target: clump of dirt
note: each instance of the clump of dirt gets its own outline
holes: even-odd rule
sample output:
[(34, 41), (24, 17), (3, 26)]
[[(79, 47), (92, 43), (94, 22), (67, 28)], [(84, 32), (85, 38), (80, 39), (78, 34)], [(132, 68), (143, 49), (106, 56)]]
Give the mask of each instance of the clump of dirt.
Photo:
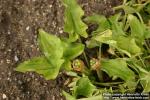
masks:
[[(63, 35), (63, 16), (64, 8), (59, 0), (0, 0), (0, 100), (42, 100), (62, 100), (64, 99), (61, 94), (61, 90), (65, 88), (63, 84), (65, 80), (65, 76), (61, 73), (56, 80), (51, 80), (47, 81), (39, 75), (35, 73), (31, 72), (25, 74), (14, 71), (14, 68), (20, 63), (24, 61), (33, 57), (41, 55), (41, 54), (37, 45), (37, 32), (38, 28), (42, 28), (48, 32), (55, 34), (59, 36)], [(80, 4), (85, 11), (85, 15), (90, 15), (93, 13), (97, 13), (107, 15), (113, 14), (112, 6), (118, 5), (118, 0), (89, 0), (79, 0)]]

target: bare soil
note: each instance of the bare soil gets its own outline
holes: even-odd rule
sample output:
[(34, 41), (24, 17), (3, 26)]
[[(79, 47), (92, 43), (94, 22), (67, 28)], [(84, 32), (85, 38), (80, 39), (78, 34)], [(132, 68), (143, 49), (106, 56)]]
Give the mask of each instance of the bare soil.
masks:
[[(37, 29), (42, 28), (46, 31), (50, 33), (55, 34), (59, 36), (63, 35), (63, 16), (64, 8), (59, 0), (0, 0), (0, 100), (64, 100), (64, 98), (61, 94), (62, 89), (68, 90), (64, 86), (65, 76), (61, 73), (56, 80), (51, 80), (47, 81), (41, 76), (33, 72), (25, 73), (21, 73), (14, 71), (14, 68), (20, 63), (24, 61), (33, 57), (41, 55), (41, 54), (37, 45)], [(85, 15), (90, 15), (94, 13), (109, 15), (113, 14), (112, 6), (119, 4), (118, 0), (78, 0), (81, 6), (85, 11)]]

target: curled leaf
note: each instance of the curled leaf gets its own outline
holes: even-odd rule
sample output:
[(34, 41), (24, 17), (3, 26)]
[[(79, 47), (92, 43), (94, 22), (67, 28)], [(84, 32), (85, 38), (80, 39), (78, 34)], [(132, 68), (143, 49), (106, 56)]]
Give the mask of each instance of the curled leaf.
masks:
[(76, 97), (79, 96), (83, 96), (88, 97), (92, 96), (92, 95), (96, 88), (90, 81), (87, 77), (83, 77), (79, 79), (76, 85), (77, 86), (75, 90), (74, 91)]
[(145, 28), (144, 24), (140, 22), (137, 18), (137, 17), (134, 16), (130, 14), (129, 16), (128, 14), (128, 19), (131, 30), (131, 36), (136, 39), (136, 42), (140, 44), (142, 44), (144, 40), (144, 36)]
[(98, 24), (98, 29), (97, 27), (96, 31), (93, 32), (93, 34), (94, 34), (105, 31), (105, 30), (110, 29), (110, 25), (109, 22), (105, 16), (101, 15), (94, 14), (94, 15), (87, 17), (84, 19), (85, 21), (90, 23), (94, 23)]
[(83, 23), (82, 19), (81, 19), (84, 14), (84, 12), (81, 7), (77, 4), (76, 0), (63, 0), (63, 2), (66, 8), (65, 11), (65, 22), (64, 31), (68, 33), (69, 33), (69, 37), (70, 41), (76, 41), (79, 37), (80, 36), (87, 38), (88, 34), (87, 35), (86, 29), (88, 28), (86, 24)]
[(133, 55), (136, 55), (141, 53), (141, 49), (136, 43), (134, 38), (121, 36), (117, 38), (117, 47), (128, 52)]
[(150, 92), (150, 77), (149, 79), (150, 75), (150, 72), (146, 72), (148, 73), (140, 73), (140, 83), (141, 83), (144, 90), (142, 91), (145, 92)]
[(63, 56), (66, 60), (67, 59), (72, 60), (80, 55), (81, 55), (84, 50), (84, 45), (81, 43), (71, 43), (66, 41), (62, 41), (63, 51), (64, 51)]
[(130, 81), (128, 80), (133, 81), (134, 81), (135, 77), (135, 75), (133, 71), (128, 68), (126, 61), (125, 61), (122, 59), (112, 59), (110, 60), (102, 60), (101, 62), (101, 66), (103, 67), (101, 67), (103, 71), (105, 71), (110, 77), (115, 76), (116, 76), (126, 81)]
[(77, 100), (77, 99), (68, 93), (64, 91), (62, 92), (66, 99), (67, 100)]

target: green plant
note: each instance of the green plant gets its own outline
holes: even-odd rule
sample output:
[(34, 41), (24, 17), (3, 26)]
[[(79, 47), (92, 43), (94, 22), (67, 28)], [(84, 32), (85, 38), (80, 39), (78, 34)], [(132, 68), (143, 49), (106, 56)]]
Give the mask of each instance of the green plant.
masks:
[[(18, 66), (16, 69), (18, 71), (22, 72), (31, 71), (35, 71), (40, 74), (41, 74), (47, 79), (55, 79), (57, 76), (59, 72), (60, 68), (65, 68), (63, 69), (71, 70), (71, 60), (72, 60), (78, 56), (82, 53), (84, 49), (84, 45), (80, 43), (71, 43), (65, 40), (63, 40), (53, 35), (51, 35), (47, 33), (40, 29), (39, 32), (38, 42), (42, 52), (43, 52), (44, 56), (38, 57), (36, 57), (30, 60), (26, 61)], [(63, 66), (65, 67), (62, 67)]]
[[(86, 23), (98, 24), (99, 27), (89, 35), (86, 31), (87, 25), (82, 21), (82, 17), (84, 14), (84, 12), (75, 0), (63, 0), (63, 4), (66, 6), (65, 13), (65, 22), (64, 31), (69, 34), (69, 38), (60, 38), (56, 36), (47, 33), (41, 29), (39, 31), (38, 41), (40, 48), (44, 55), (40, 57), (36, 57), (30, 60), (24, 62), (19, 65), (16, 70), (21, 72), (34, 71), (38, 73), (43, 75), (47, 80), (56, 78), (60, 70), (66, 70), (67, 75), (69, 75), (73, 80), (69, 83), (68, 87), (70, 87), (71, 95), (63, 91), (63, 93), (66, 97), (67, 100), (75, 100), (81, 97), (85, 97), (78, 100), (98, 100), (102, 99), (102, 92), (121, 92), (123, 93), (128, 92), (134, 92), (139, 86), (141, 84), (144, 92), (150, 92), (150, 79), (149, 81), (150, 73), (150, 56), (149, 58), (150, 51), (149, 44), (145, 41), (150, 38), (150, 28), (147, 23), (149, 19), (143, 21), (144, 17), (143, 11), (149, 11), (150, 3), (147, 1), (143, 3), (139, 1), (133, 0), (124, 0), (122, 5), (114, 8), (115, 10), (122, 9), (124, 10), (125, 14), (119, 13), (107, 18), (105, 16), (96, 14), (87, 17), (83, 19)], [(91, 49), (93, 47), (97, 55), (89, 55), (85, 49)], [(110, 81), (105, 80), (104, 76), (110, 79)], [(86, 38), (86, 42), (82, 41), (82, 38)], [(109, 49), (103, 47), (103, 45), (107, 45)], [(106, 55), (102, 49), (105, 48)], [(148, 17), (149, 15), (145, 16)]]

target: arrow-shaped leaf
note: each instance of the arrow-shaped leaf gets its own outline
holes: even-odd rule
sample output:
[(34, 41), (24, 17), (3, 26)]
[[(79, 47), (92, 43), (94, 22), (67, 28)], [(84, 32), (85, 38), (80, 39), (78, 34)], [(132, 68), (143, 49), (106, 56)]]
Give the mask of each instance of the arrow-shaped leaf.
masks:
[(69, 33), (69, 37), (71, 41), (76, 41), (79, 37), (80, 36), (87, 38), (86, 37), (88, 36), (86, 30), (88, 28), (86, 24), (83, 23), (81, 19), (84, 14), (84, 12), (81, 8), (77, 3), (76, 0), (63, 0), (63, 2), (66, 8), (65, 11), (65, 22), (64, 31)]
[(135, 75), (133, 71), (128, 68), (126, 61), (125, 61), (122, 59), (112, 59), (110, 60), (104, 60), (101, 62), (102, 70), (106, 72), (110, 77), (115, 76), (116, 76), (126, 81), (133, 80), (134, 82)]
[(16, 69), (16, 71), (24, 72), (24, 73), (29, 71), (33, 71), (39, 73), (37, 74), (41, 74), (45, 77), (44, 78), (48, 80), (49, 79), (55, 79), (57, 76), (59, 72), (60, 67), (63, 62), (63, 60), (59, 60), (59, 63), (57, 60), (57, 64), (54, 66), (51, 64), (49, 62), (45, 57), (38, 57), (34, 58), (30, 60), (24, 62), (19, 65)]

